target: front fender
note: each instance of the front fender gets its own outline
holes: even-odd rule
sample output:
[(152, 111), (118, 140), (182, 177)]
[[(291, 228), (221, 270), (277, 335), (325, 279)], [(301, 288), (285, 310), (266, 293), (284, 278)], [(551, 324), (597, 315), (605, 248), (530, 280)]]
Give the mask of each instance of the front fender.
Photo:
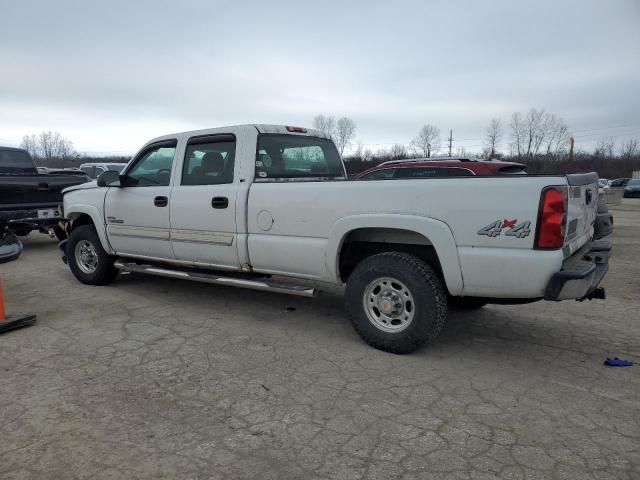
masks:
[(105, 226), (102, 215), (98, 208), (91, 205), (79, 204), (75, 204), (65, 209), (65, 215), (68, 220), (72, 221), (84, 214), (88, 215), (91, 219), (95, 227), (103, 247), (107, 253), (111, 254), (115, 254), (115, 253), (108, 241), (106, 234)]
[(336, 283), (340, 283), (339, 270), (339, 253), (345, 239), (349, 232), (362, 228), (388, 228), (405, 230), (417, 233), (426, 238), (434, 248), (439, 259), (447, 289), (451, 295), (461, 295), (463, 290), (463, 280), (457, 248), (453, 235), (449, 227), (443, 222), (431, 218), (412, 215), (384, 214), (364, 214), (341, 218), (335, 222), (330, 233), (326, 253), (326, 265), (329, 278), (333, 279)]

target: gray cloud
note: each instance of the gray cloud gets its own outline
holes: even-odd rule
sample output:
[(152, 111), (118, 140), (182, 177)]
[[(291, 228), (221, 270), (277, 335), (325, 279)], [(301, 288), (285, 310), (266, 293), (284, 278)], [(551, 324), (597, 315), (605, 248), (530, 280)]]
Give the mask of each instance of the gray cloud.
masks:
[(578, 144), (588, 149), (599, 134), (640, 136), (640, 98), (637, 93), (640, 76), (640, 6), (637, 1), (512, 1), (476, 2), (472, 1), (328, 2), (229, 2), (199, 1), (174, 2), (20, 1), (0, 0), (0, 62), (0, 143), (18, 143), (22, 135), (52, 128), (73, 139), (79, 149), (93, 151), (133, 151), (148, 138), (172, 131), (239, 123), (266, 122), (309, 125), (316, 112), (351, 116), (357, 123), (357, 137), (366, 144), (407, 143), (423, 123), (432, 123), (447, 131), (452, 128), (459, 145), (476, 148), (491, 117), (498, 116), (507, 121), (512, 111), (543, 107), (564, 118), (578, 137)]

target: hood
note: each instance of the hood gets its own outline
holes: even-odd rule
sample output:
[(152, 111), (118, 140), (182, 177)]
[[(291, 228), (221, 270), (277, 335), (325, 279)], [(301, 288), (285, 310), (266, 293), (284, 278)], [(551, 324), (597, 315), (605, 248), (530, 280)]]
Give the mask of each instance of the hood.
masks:
[(80, 184), (63, 189), (62, 192), (64, 194), (68, 193), (72, 191), (87, 189), (89, 189), (98, 188), (97, 183), (95, 180), (90, 182)]

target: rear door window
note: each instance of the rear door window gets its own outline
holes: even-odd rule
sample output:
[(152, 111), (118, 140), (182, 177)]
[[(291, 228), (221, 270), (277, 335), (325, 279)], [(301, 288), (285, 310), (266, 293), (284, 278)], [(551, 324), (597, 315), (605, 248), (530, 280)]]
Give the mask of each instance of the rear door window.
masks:
[(234, 177), (235, 153), (236, 141), (234, 136), (225, 134), (205, 137), (198, 137), (190, 139), (188, 143), (183, 164), (182, 179), (182, 185), (209, 185), (233, 183)]
[(345, 175), (341, 159), (332, 140), (324, 138), (308, 136), (263, 134), (259, 136), (256, 160), (256, 181), (266, 181), (273, 179), (344, 179)]

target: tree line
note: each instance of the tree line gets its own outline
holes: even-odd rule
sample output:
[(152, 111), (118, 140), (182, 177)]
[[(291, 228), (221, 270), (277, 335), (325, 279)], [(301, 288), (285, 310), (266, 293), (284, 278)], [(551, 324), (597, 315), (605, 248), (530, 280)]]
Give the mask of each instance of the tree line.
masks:
[(44, 131), (38, 134), (24, 135), (21, 142), (20, 147), (26, 150), (34, 160), (37, 166), (43, 166), (51, 168), (78, 168), (82, 163), (99, 162), (103, 162), (107, 163), (112, 162), (120, 163), (129, 161), (129, 157), (125, 156), (105, 156), (97, 157), (77, 152), (72, 141), (62, 136), (59, 132), (48, 131)]
[[(492, 118), (487, 126), (480, 151), (468, 152), (463, 146), (451, 150), (451, 157), (509, 161), (526, 164), (528, 173), (559, 174), (595, 171), (603, 178), (631, 177), (633, 171), (640, 171), (640, 142), (633, 137), (617, 145), (613, 137), (603, 136), (591, 152), (578, 148), (573, 151), (572, 136), (568, 126), (561, 117), (545, 110), (532, 108), (525, 113), (513, 112), (506, 126), (500, 118)], [(359, 143), (353, 152), (345, 156), (347, 170), (351, 174), (358, 173), (385, 161), (415, 158), (430, 158), (434, 155), (442, 154), (442, 141), (440, 129), (432, 124), (424, 124), (407, 144), (396, 143), (387, 148), (383, 148), (373, 151)], [(506, 142), (507, 149), (502, 148)], [(448, 148), (445, 153), (449, 154)]]
[[(499, 118), (490, 118), (480, 150), (476, 152), (468, 152), (462, 147), (458, 147), (450, 153), (456, 157), (511, 161), (525, 164), (529, 173), (556, 174), (595, 171), (602, 177), (611, 178), (630, 177), (633, 171), (640, 170), (640, 142), (633, 137), (617, 145), (613, 137), (602, 137), (591, 153), (581, 149), (571, 150), (570, 129), (561, 117), (541, 109), (531, 109), (525, 113), (515, 111), (506, 124)], [(345, 116), (339, 118), (329, 115), (319, 114), (314, 117), (313, 126), (333, 139), (341, 155), (345, 157), (348, 172), (353, 174), (372, 167), (384, 161), (414, 158), (429, 158), (442, 152), (441, 130), (435, 125), (426, 123), (419, 128), (417, 134), (405, 144), (397, 143), (385, 148), (374, 150), (365, 147), (362, 142), (357, 142), (354, 148), (346, 152), (354, 144), (356, 133), (356, 124), (354, 120)], [(130, 158), (126, 156), (107, 156), (97, 157), (77, 153), (72, 141), (62, 136), (59, 132), (45, 131), (38, 134), (24, 135), (20, 146), (29, 152), (38, 165), (57, 168), (77, 167), (83, 162), (126, 162)]]

